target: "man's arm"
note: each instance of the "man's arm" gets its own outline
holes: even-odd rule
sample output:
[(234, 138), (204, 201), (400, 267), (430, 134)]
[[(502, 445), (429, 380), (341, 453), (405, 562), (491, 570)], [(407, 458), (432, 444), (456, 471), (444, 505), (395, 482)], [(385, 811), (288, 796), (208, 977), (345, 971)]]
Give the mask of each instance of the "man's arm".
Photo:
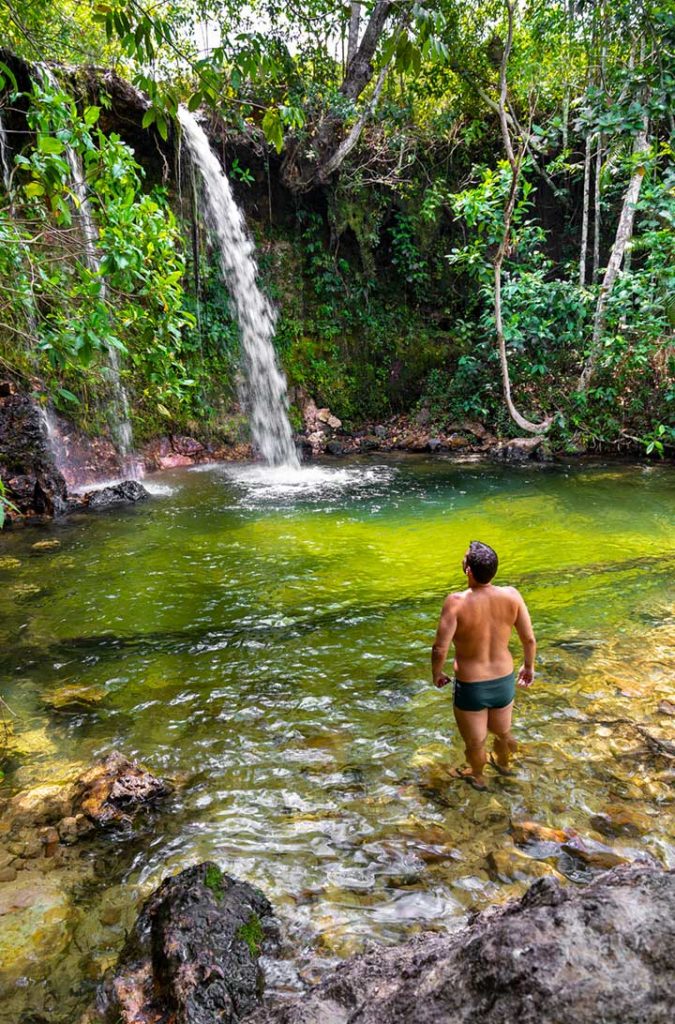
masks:
[(459, 599), (457, 595), (449, 595), (444, 603), (431, 655), (432, 679), (435, 686), (441, 687), (447, 684), (450, 680), (442, 671), (456, 630), (457, 622), (457, 611)]
[(524, 661), (518, 675), (518, 685), (522, 687), (529, 687), (534, 679), (534, 662), (536, 651), (536, 642), (528, 609), (520, 593), (516, 591), (518, 606), (515, 627), (523, 647)]

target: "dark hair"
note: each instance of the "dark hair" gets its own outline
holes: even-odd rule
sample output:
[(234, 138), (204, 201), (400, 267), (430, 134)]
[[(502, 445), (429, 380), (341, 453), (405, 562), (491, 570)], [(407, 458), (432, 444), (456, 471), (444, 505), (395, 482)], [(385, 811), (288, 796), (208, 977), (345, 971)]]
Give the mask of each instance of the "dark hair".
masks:
[(495, 551), (487, 545), (478, 541), (471, 541), (469, 547), (469, 552), (466, 558), (466, 564), (471, 570), (476, 582), (484, 584), (490, 582), (497, 572), (498, 564), (498, 557)]

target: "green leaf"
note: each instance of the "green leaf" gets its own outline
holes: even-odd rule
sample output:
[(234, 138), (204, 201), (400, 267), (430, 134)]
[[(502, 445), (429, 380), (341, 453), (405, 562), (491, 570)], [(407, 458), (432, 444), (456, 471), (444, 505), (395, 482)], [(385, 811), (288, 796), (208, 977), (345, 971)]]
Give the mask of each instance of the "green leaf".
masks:
[(156, 120), (157, 112), (155, 108), (151, 106), (145, 113), (142, 120), (142, 128), (147, 128), (151, 126)]
[(30, 198), (41, 196), (45, 194), (45, 188), (40, 182), (31, 182), (23, 187), (27, 196)]
[(196, 111), (202, 103), (202, 95), (199, 90), (192, 95), (188, 101), (187, 106), (189, 111), (192, 112)]
[(168, 126), (166, 118), (162, 115), (158, 114), (156, 121), (156, 126), (159, 133), (161, 137), (166, 142), (168, 138)]
[(65, 388), (57, 388), (57, 394), (66, 401), (70, 403), (80, 405), (80, 401), (77, 396), (67, 389)]
[(283, 147), (283, 133), (279, 111), (275, 108), (271, 108), (267, 110), (262, 122), (262, 129), (268, 142), (273, 145), (279, 154)]
[(162, 404), (158, 402), (157, 408), (158, 412), (163, 416), (167, 418), (171, 418), (171, 412)]
[(85, 108), (83, 115), (84, 120), (86, 125), (93, 126), (98, 121), (101, 107), (96, 106), (90, 106)]
[(39, 152), (46, 154), (51, 154), (56, 155), (62, 153), (66, 145), (59, 139), (49, 135), (38, 135), (37, 145)]

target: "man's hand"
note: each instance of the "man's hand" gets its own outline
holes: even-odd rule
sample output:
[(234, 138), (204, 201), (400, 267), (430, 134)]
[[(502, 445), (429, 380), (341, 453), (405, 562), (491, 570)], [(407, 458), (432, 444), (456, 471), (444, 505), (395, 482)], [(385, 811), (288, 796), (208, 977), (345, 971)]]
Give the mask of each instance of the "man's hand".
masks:
[(447, 675), (443, 674), (435, 680), (434, 685), (438, 688), (442, 688), (451, 682), (451, 679)]
[(524, 666), (519, 670), (517, 684), (520, 687), (527, 688), (531, 686), (534, 680), (534, 669), (529, 669)]

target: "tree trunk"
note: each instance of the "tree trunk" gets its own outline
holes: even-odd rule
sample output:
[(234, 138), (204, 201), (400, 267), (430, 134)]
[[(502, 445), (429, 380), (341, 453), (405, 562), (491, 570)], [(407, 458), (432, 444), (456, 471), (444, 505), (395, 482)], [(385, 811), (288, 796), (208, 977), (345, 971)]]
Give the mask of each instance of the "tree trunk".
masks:
[(584, 393), (590, 384), (601, 349), (606, 316), (606, 308), (620, 270), (626, 248), (632, 237), (635, 209), (645, 172), (645, 157), (649, 151), (648, 130), (648, 122), (645, 116), (643, 127), (636, 137), (633, 148), (634, 157), (639, 158), (625, 194), (614, 242), (599, 294), (594, 319), (593, 332), (590, 351), (580, 377), (577, 390)]
[(506, 72), (513, 39), (513, 27), (515, 0), (505, 0), (508, 16), (508, 34), (500, 68), (500, 95), (498, 107), (500, 124), (503, 142), (512, 173), (512, 179), (504, 214), (504, 228), (501, 242), (493, 262), (494, 274), (494, 310), (502, 379), (504, 399), (510, 416), (521, 429), (531, 433), (545, 433), (549, 428), (552, 421), (550, 417), (540, 424), (535, 424), (523, 417), (516, 408), (512, 400), (506, 343), (504, 334), (501, 295), (501, 278), (503, 262), (509, 247), (511, 223), (518, 193), (520, 175), (526, 144), (522, 137), (517, 157), (511, 140), (507, 110), (507, 81)]
[(584, 287), (586, 283), (586, 263), (588, 243), (589, 209), (590, 211), (590, 185), (592, 142), (592, 137), (590, 133), (586, 136), (584, 170), (583, 204), (581, 241), (579, 263), (579, 282), (581, 287)]
[(595, 282), (598, 276), (600, 260), (601, 207), (600, 206), (600, 181), (602, 166), (602, 135), (598, 132), (596, 154), (594, 184), (594, 223), (593, 246), (593, 260), (592, 281)]
[(388, 72), (389, 65), (385, 65), (381, 70), (370, 100), (345, 138), (328, 158), (320, 164), (317, 173), (317, 179), (322, 182), (328, 179), (333, 172), (337, 169), (356, 145), (367, 121), (376, 107)]
[(347, 58), (346, 62), (347, 68), (351, 64), (358, 48), (361, 16), (361, 3), (352, 2), (350, 5), (350, 17), (348, 35), (348, 39)]
[(359, 97), (370, 80), (373, 73), (372, 59), (374, 55), (386, 22), (393, 6), (392, 0), (377, 0), (359, 46), (351, 59), (347, 64), (346, 76), (340, 88), (341, 93), (349, 98), (354, 100)]

